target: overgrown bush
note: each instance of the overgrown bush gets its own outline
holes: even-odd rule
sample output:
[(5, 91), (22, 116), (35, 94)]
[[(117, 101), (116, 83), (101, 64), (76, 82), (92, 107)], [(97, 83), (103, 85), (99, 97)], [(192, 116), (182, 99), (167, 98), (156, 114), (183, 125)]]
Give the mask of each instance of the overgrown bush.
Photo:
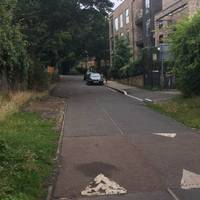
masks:
[(129, 64), (128, 73), (128, 75), (129, 77), (134, 76), (140, 75), (144, 73), (144, 68), (142, 62), (142, 60), (141, 59), (137, 59), (135, 60)]
[(87, 69), (79, 66), (77, 66), (76, 69), (80, 74), (85, 74), (87, 71)]
[(130, 64), (126, 65), (118, 70), (118, 76), (120, 79), (127, 78), (128, 77), (128, 73), (129, 65)]
[(131, 57), (129, 44), (128, 40), (124, 37), (120, 37), (120, 38), (116, 40), (116, 45), (114, 55), (114, 61), (113, 66), (110, 71), (111, 75), (115, 78), (119, 78), (120, 75), (121, 77), (119, 70), (123, 67), (129, 64), (130, 58)]
[(171, 34), (170, 39), (172, 50), (175, 57), (176, 58), (175, 63), (174, 69), (177, 79), (177, 84), (178, 88), (182, 91), (185, 96), (198, 95), (200, 94), (200, 38), (200, 13), (199, 13), (194, 16), (194, 17), (186, 19), (182, 21), (176, 25), (176, 30), (175, 32)]
[(32, 89), (40, 91), (47, 89), (49, 85), (49, 77), (47, 72), (46, 72), (44, 67), (37, 62), (32, 62), (29, 69), (28, 74), (28, 89)]
[(144, 69), (142, 63), (140, 59), (138, 59), (130, 62), (126, 65), (119, 69), (118, 73), (118, 77), (121, 78), (127, 78), (143, 74), (144, 73)]
[(13, 19), (13, 10), (15, 6), (15, 1), (5, 2), (3, 1), (0, 5), (0, 20), (1, 18), (0, 28), (0, 74), (4, 74), (7, 80), (8, 84), (11, 89), (18, 89), (22, 88), (26, 86), (27, 78), (27, 72), (29, 65), (29, 59), (27, 55), (27, 44), (23, 34), (22, 34), (20, 30), (21, 28), (19, 24), (14, 24), (12, 23)]

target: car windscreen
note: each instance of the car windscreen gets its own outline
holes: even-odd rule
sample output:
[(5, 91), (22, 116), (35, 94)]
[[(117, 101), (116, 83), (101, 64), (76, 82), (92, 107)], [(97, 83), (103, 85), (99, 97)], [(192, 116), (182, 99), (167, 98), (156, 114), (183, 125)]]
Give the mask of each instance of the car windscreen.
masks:
[(90, 77), (92, 78), (96, 78), (100, 79), (101, 77), (101, 75), (99, 74), (91, 74)]

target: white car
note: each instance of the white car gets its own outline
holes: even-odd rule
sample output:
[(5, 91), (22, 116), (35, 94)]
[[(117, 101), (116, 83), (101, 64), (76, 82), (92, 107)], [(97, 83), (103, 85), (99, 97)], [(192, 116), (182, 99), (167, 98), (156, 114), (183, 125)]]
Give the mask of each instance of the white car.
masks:
[(104, 81), (103, 80), (103, 76), (98, 73), (90, 73), (87, 80), (87, 85), (90, 85), (94, 84), (103, 85)]

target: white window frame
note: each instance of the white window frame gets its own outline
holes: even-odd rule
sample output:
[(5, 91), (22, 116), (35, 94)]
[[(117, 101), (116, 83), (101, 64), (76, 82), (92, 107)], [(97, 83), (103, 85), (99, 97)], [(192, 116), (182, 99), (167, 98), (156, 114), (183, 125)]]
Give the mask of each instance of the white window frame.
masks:
[(119, 29), (119, 18), (117, 18), (119, 17), (115, 18), (114, 22), (115, 30), (116, 31), (120, 30)]
[(129, 14), (129, 9), (126, 9), (125, 12), (125, 19), (127, 25), (130, 21)]
[(145, 6), (148, 10), (150, 7), (150, 0), (145, 0)]

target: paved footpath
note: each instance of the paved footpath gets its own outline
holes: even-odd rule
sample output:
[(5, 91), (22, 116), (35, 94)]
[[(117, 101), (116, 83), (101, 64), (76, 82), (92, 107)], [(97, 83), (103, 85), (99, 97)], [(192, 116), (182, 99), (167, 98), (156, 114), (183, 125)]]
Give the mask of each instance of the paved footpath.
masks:
[[(75, 76), (69, 76), (63, 78), (53, 92), (54, 96), (65, 97), (68, 105), (66, 113), (63, 139), (57, 178), (54, 186), (52, 199), (55, 200), (171, 200), (175, 199), (184, 200), (200, 200), (199, 186), (200, 160), (200, 136), (192, 130), (177, 122), (172, 119), (151, 110), (142, 103), (103, 86), (87, 86), (83, 80), (83, 77)], [(93, 191), (89, 194), (103, 193), (117, 191), (117, 188), (127, 192), (127, 194), (121, 195), (91, 196), (93, 197), (84, 196), (91, 187)], [(115, 182), (99, 182), (93, 182), (94, 178), (102, 174), (110, 180)]]
[(121, 91), (121, 92), (126, 91), (128, 95), (130, 95), (136, 98), (141, 99), (141, 101), (150, 100), (151, 100), (154, 102), (158, 102), (167, 100), (174, 97), (181, 94), (180, 93), (180, 92), (176, 90), (170, 90), (156, 91), (152, 91), (139, 88), (122, 84), (119, 83), (115, 81), (107, 81), (106, 85), (111, 88)]

